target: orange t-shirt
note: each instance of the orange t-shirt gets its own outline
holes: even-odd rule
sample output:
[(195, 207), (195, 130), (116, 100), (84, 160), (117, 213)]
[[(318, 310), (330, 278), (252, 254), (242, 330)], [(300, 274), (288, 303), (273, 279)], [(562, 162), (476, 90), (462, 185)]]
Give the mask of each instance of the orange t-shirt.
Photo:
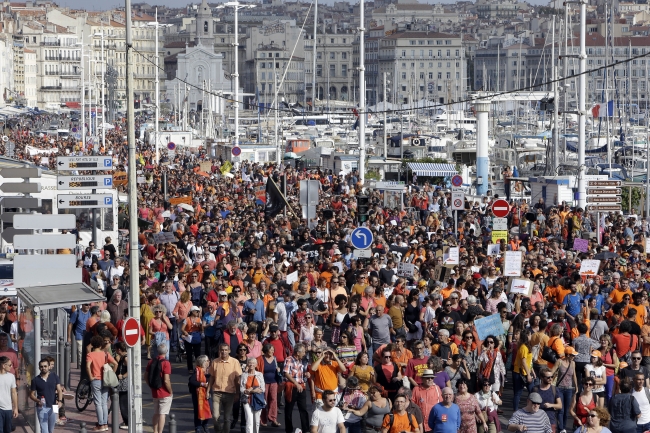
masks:
[(570, 289), (565, 289), (563, 286), (559, 285), (556, 291), (556, 301), (558, 304), (562, 304), (564, 299), (571, 291)]
[(109, 354), (103, 351), (92, 351), (87, 354), (86, 361), (91, 361), (91, 372), (93, 379), (97, 380), (101, 380), (103, 375), (102, 373), (103, 366), (108, 362), (115, 362), (114, 358)]
[(625, 295), (629, 295), (631, 299), (633, 294), (631, 290), (629, 289), (628, 289), (624, 291), (618, 289), (611, 291), (610, 298), (614, 304), (622, 302), (623, 298)]
[[(338, 375), (339, 367), (337, 361), (333, 361), (328, 365), (321, 364), (316, 370), (311, 369), (313, 373), (314, 386), (318, 389), (323, 390), (335, 390), (338, 386)], [(316, 398), (321, 400), (322, 394), (317, 389), (316, 394)]]
[(397, 351), (392, 351), (391, 354), (391, 360), (397, 364), (404, 363), (402, 364), (407, 364), (409, 359), (413, 358), (412, 352), (405, 348), (403, 352), (400, 356)]
[(441, 290), (441, 294), (443, 297), (443, 299), (447, 299), (456, 289), (453, 287), (446, 287)]
[[(405, 431), (408, 432), (413, 432), (418, 431), (419, 427), (414, 415), (409, 416), (408, 413), (402, 415), (394, 413), (393, 416), (393, 423), (388, 433), (397, 433)], [(384, 417), (382, 425), (382, 429), (388, 429), (390, 425), (390, 417), (387, 413)]]
[(629, 304), (628, 308), (633, 308), (637, 310), (637, 314), (635, 318), (636, 323), (641, 327), (645, 326), (646, 318), (646, 310), (645, 306), (641, 305), (637, 306), (633, 304)]

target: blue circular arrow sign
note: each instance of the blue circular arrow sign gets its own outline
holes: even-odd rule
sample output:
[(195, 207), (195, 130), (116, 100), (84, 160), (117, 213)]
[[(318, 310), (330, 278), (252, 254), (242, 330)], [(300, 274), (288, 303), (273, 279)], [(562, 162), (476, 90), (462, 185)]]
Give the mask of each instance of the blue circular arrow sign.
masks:
[(368, 249), (372, 244), (374, 240), (374, 237), (372, 233), (368, 228), (364, 227), (358, 227), (352, 232), (351, 237), (351, 242), (354, 248), (359, 249)]

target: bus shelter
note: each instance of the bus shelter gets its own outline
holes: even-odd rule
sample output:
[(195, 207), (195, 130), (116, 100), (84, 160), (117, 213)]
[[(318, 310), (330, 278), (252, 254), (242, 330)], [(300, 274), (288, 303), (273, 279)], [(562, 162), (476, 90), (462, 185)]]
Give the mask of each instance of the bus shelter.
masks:
[[(101, 302), (107, 299), (83, 283), (62, 285), (33, 287), (18, 289), (18, 350), (19, 366), (16, 372), (19, 410), (35, 433), (40, 433), (40, 427), (38, 422), (34, 404), (28, 397), (32, 378), (38, 373), (37, 363), (44, 357), (51, 356), (56, 360), (56, 372), (65, 388), (70, 389), (70, 364), (76, 360), (76, 351), (68, 342), (68, 324), (72, 305)], [(71, 341), (76, 344), (74, 337)]]

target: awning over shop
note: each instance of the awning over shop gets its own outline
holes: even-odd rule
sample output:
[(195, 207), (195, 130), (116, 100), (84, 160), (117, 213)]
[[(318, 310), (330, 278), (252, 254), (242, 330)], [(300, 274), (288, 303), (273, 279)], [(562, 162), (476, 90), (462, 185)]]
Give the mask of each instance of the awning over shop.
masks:
[(81, 108), (81, 104), (78, 102), (71, 101), (69, 102), (65, 102), (65, 106), (68, 108), (73, 109), (79, 109)]
[(38, 307), (42, 309), (50, 309), (62, 307), (69, 307), (69, 305), (97, 302), (106, 300), (105, 296), (100, 295), (94, 291), (84, 283), (73, 284), (49, 286), (41, 286), (18, 289), (18, 295), (22, 302), (31, 307)]
[(416, 174), (419, 176), (434, 176), (438, 177), (451, 176), (458, 174), (455, 165), (451, 164), (435, 163), (422, 163), (412, 162), (408, 164), (409, 168)]

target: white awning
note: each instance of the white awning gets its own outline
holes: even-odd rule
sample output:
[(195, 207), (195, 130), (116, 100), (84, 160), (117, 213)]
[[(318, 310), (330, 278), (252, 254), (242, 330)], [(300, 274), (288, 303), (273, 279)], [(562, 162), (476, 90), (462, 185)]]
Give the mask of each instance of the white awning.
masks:
[(419, 176), (434, 176), (439, 177), (452, 176), (458, 174), (458, 172), (455, 165), (451, 164), (435, 163), (423, 163), (411, 162), (407, 164), (413, 172)]
[(41, 286), (18, 289), (18, 295), (22, 302), (32, 307), (38, 307), (42, 309), (52, 309), (62, 307), (69, 307), (73, 305), (96, 302), (105, 301), (106, 298), (92, 290), (89, 286), (83, 283), (49, 286)]

